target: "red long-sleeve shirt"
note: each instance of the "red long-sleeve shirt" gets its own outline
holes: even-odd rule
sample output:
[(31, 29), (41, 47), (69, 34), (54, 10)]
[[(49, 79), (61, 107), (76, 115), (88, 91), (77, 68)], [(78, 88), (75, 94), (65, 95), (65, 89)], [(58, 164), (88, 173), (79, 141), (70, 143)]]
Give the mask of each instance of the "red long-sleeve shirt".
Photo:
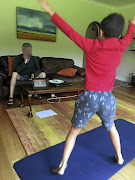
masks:
[(122, 55), (126, 49), (133, 39), (135, 27), (135, 25), (131, 23), (129, 24), (127, 33), (122, 40), (115, 37), (110, 38), (103, 40), (85, 38), (74, 30), (71, 26), (67, 23), (56, 13), (55, 12), (51, 18), (52, 22), (58, 26), (60, 30), (64, 33), (76, 44), (85, 52), (86, 57), (85, 74), (86, 72), (85, 83), (85, 88), (86, 90), (98, 92), (99, 91), (103, 92), (104, 91), (109, 91), (113, 89), (116, 74), (116, 70), (121, 61)]

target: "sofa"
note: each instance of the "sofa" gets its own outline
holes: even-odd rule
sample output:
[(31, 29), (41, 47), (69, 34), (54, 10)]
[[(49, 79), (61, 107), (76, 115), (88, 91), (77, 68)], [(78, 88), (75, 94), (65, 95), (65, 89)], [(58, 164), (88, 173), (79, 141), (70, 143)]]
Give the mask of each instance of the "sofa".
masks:
[[(41, 71), (46, 73), (48, 79), (60, 79), (65, 81), (66, 82), (75, 82), (84, 81), (85, 77), (85, 69), (77, 66), (75, 66), (74, 61), (71, 59), (63, 58), (45, 57), (41, 57), (35, 56), (37, 59), (39, 63), (41, 70)], [(4, 97), (9, 96), (9, 92), (10, 82), (11, 77), (9, 76), (8, 75), (8, 56), (1, 56), (0, 59), (0, 98)], [(73, 68), (77, 69), (77, 72), (74, 77), (70, 77), (59, 75), (56, 73), (59, 71), (66, 68)], [(15, 95), (25, 94), (25, 92), (22, 92), (22, 85), (24, 85), (26, 86), (31, 84), (31, 81), (17, 81), (17, 82), (14, 94)], [(13, 55), (11, 56), (10, 54), (10, 57), (14, 57)]]

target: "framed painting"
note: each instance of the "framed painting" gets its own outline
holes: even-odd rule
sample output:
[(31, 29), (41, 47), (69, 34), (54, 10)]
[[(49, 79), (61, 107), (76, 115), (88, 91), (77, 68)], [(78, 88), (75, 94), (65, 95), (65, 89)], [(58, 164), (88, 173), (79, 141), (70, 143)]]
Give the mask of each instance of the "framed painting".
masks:
[(22, 39), (30, 39), (34, 40), (49, 41), (56, 42), (56, 26), (51, 20), (51, 18), (48, 13), (34, 10), (24, 8), (20, 7), (17, 7), (17, 38)]

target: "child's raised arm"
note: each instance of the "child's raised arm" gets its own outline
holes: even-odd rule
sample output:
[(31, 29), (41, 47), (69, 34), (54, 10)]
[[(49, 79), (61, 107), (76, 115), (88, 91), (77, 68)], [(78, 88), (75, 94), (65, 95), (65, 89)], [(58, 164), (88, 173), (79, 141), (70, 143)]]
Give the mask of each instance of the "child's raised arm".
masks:
[(133, 18), (129, 20), (129, 23), (128, 30), (126, 34), (122, 40), (120, 40), (121, 43), (124, 49), (125, 50), (132, 41), (134, 36), (135, 28), (135, 17), (133, 17)]
[(131, 23), (135, 25), (135, 15), (133, 18), (129, 19), (129, 23)]
[(74, 30), (71, 26), (67, 23), (52, 9), (48, 3), (48, 1), (46, 0), (38, 0), (38, 1), (43, 9), (50, 14), (51, 18), (51, 19), (56, 25), (57, 26), (58, 26), (61, 31), (65, 34), (76, 44), (83, 50), (86, 52), (88, 51), (92, 48), (94, 41), (94, 39), (91, 39), (85, 38)]
[(43, 9), (50, 14), (51, 17), (55, 12), (48, 3), (48, 0), (37, 0)]

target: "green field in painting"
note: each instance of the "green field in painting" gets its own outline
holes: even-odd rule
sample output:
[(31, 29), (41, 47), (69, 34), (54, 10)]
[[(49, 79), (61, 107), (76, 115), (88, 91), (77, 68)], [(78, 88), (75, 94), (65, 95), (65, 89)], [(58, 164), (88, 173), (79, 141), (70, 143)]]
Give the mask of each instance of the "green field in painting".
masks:
[(55, 43), (56, 39), (56, 34), (51, 34), (43, 32), (38, 32), (27, 30), (22, 29), (18, 28), (17, 29), (17, 37), (23, 39), (31, 39), (32, 37), (33, 40), (37, 40), (50, 41), (54, 41)]

